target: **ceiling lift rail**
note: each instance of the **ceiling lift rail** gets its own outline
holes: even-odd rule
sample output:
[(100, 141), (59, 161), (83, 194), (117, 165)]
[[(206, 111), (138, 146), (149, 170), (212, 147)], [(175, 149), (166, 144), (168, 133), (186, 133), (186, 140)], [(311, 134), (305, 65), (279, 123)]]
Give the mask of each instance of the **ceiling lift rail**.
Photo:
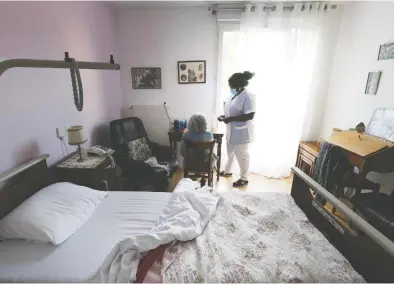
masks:
[[(74, 64), (68, 60), (67, 62), (68, 54), (66, 51), (66, 60), (62, 61), (52, 60), (28, 59), (11, 59), (0, 62), (0, 76), (6, 71), (11, 68), (19, 67), (20, 68), (49, 68), (66, 69), (70, 69), (74, 68)], [(78, 61), (77, 63), (79, 69), (110, 70), (120, 70), (120, 65), (114, 63), (113, 55), (110, 55), (110, 63), (98, 62), (90, 62)]]
[(11, 68), (40, 68), (69, 69), (70, 71), (72, 83), (73, 93), (75, 104), (78, 111), (82, 111), (83, 107), (83, 90), (81, 76), (79, 71), (80, 69), (103, 70), (120, 70), (120, 65), (115, 63), (114, 60), (113, 55), (110, 55), (110, 63), (98, 62), (91, 62), (77, 61), (73, 58), (70, 58), (68, 52), (65, 52), (65, 56), (64, 61), (51, 60), (29, 59), (11, 59), (0, 62), (0, 76), (6, 71)]

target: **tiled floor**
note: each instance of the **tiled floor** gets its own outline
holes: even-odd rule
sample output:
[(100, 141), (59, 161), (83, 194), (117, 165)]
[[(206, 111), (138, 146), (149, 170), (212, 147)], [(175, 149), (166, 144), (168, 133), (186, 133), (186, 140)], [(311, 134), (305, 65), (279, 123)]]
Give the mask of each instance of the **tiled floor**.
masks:
[[(215, 175), (214, 182), (214, 187), (219, 191), (225, 192), (226, 191), (234, 191), (257, 192), (285, 192), (290, 193), (291, 186), (292, 182), (292, 176), (284, 179), (269, 179), (259, 175), (251, 174), (249, 179), (249, 183), (247, 186), (240, 188), (233, 188), (232, 183), (237, 177), (227, 177), (229, 178), (221, 177), (218, 182)], [(183, 173), (180, 168), (173, 177), (170, 188), (171, 192), (177, 184), (183, 177)]]

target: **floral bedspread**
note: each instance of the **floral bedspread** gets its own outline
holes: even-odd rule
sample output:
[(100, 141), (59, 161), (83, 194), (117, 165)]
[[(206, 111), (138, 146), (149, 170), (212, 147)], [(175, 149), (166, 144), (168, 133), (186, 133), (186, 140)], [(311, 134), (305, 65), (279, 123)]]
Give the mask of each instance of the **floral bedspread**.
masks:
[(177, 242), (169, 253), (177, 252), (170, 263), (166, 263), (162, 268), (163, 282), (288, 282), (365, 282), (363, 278), (355, 271), (349, 263), (308, 220), (304, 214), (297, 206), (289, 194), (273, 193), (251, 194), (231, 193), (221, 194), (215, 216), (211, 220), (202, 234), (192, 241), (184, 242)]

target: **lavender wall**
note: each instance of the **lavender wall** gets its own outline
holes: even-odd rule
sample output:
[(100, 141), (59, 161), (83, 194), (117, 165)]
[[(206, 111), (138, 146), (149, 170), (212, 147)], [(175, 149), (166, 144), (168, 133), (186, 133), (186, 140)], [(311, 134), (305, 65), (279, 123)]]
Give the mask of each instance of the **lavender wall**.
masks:
[[(79, 113), (74, 107), (69, 70), (58, 69), (10, 69), (0, 77), (0, 131), (1, 135), (0, 154), (0, 172), (13, 167), (41, 153), (47, 153), (51, 155), (49, 162), (53, 163), (62, 157), (60, 143), (55, 134), (55, 128), (69, 125), (82, 124), (90, 141), (84, 146), (94, 143), (106, 143), (108, 139), (108, 127), (109, 121), (120, 117), (121, 92), (120, 85), (120, 76), (118, 71), (101, 71), (85, 70), (81, 71), (84, 89), (84, 110)], [(89, 61), (109, 61), (109, 54), (115, 54), (114, 16), (104, 3), (96, 2), (0, 2), (0, 60), (15, 58), (62, 59), (66, 50), (78, 60)], [(74, 149), (68, 147), (69, 151)]]
[[(211, 126), (213, 118), (213, 107), (216, 84), (217, 45), (218, 43), (216, 18), (210, 15), (206, 7), (173, 8), (150, 8), (118, 9), (116, 15), (119, 54), (122, 65), (121, 70), (121, 82), (123, 94), (123, 108), (127, 108), (133, 105), (162, 105), (165, 100), (169, 109), (170, 115), (176, 118), (189, 118), (193, 113), (200, 112), (204, 114)], [(178, 85), (177, 61), (183, 60), (206, 60), (207, 75), (205, 84)], [(162, 74), (162, 90), (136, 90), (132, 88), (131, 67), (160, 67)], [(165, 117), (163, 132), (166, 136), (169, 126)], [(124, 116), (131, 115), (126, 109)]]

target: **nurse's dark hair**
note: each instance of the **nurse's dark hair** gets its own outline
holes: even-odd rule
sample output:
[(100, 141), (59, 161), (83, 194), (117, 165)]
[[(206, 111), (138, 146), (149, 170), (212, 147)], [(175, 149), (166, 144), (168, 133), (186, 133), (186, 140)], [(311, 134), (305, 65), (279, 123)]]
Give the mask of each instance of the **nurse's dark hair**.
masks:
[(244, 73), (234, 73), (228, 80), (229, 86), (232, 88), (243, 88), (247, 86), (249, 82), (248, 81), (252, 78), (253, 78), (255, 74), (251, 72), (247, 71), (242, 72)]

